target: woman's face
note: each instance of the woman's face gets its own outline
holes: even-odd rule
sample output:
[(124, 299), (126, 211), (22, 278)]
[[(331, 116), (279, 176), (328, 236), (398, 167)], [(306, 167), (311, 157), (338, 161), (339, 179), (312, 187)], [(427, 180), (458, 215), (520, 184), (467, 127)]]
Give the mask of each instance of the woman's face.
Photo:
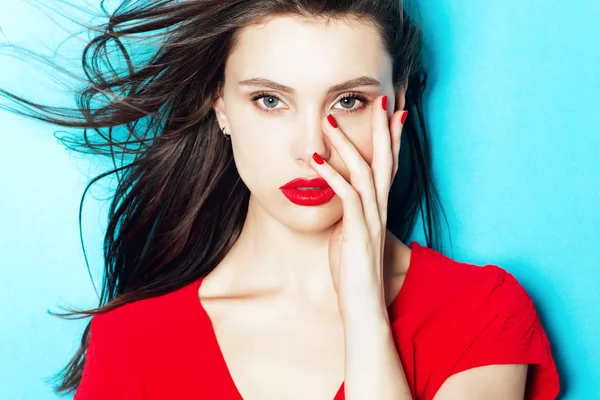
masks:
[(371, 106), (376, 96), (388, 94), (388, 116), (404, 105), (404, 91), (395, 93), (392, 83), (392, 62), (383, 45), (375, 27), (354, 21), (332, 20), (328, 23), (289, 16), (272, 18), (262, 25), (249, 26), (241, 32), (237, 46), (228, 57), (225, 68), (225, 82), (222, 94), (213, 104), (220, 124), (230, 134), (235, 162), (241, 178), (250, 190), (255, 205), (262, 208), (281, 223), (299, 231), (313, 231), (327, 229), (342, 217), (342, 202), (336, 195), (327, 203), (317, 206), (304, 206), (293, 204), (278, 188), (296, 178), (314, 178), (319, 176), (310, 166), (309, 161), (314, 151), (318, 153), (349, 181), (349, 171), (322, 131), (322, 120), (332, 113), (342, 130), (370, 165), (372, 158)]

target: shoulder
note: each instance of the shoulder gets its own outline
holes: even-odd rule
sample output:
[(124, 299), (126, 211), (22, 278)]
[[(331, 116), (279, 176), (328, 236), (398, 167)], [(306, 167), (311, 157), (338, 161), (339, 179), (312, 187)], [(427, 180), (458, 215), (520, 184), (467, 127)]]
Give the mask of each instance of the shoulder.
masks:
[(493, 346), (495, 342), (503, 341), (512, 343), (516, 346), (526, 346), (530, 343), (536, 342), (541, 352), (547, 352), (549, 345), (542, 327), (534, 302), (526, 290), (514, 275), (499, 266), (492, 264), (479, 265), (455, 260), (427, 247), (416, 245), (413, 249), (415, 263), (411, 264), (412, 276), (407, 277), (411, 286), (406, 306), (414, 326), (422, 336), (422, 340), (429, 341), (440, 332), (444, 332), (444, 342), (439, 346), (473, 350), (475, 340), (478, 346)]
[(416, 260), (411, 267), (415, 268), (414, 274), (421, 289), (427, 289), (424, 294), (429, 297), (433, 302), (437, 299), (450, 306), (453, 301), (457, 303), (467, 302), (475, 305), (485, 301), (488, 306), (494, 304), (505, 309), (508, 305), (529, 307), (533, 305), (531, 298), (515, 276), (500, 266), (493, 264), (478, 265), (453, 259), (431, 248), (410, 243)]
[(435, 391), (448, 376), (473, 368), (497, 364), (530, 364), (529, 383), (530, 393), (558, 393), (558, 376), (550, 348), (550, 343), (540, 320), (533, 301), (523, 286), (514, 275), (499, 266), (492, 264), (480, 265), (458, 261), (430, 248), (418, 245), (413, 250), (417, 256), (418, 263), (414, 266), (411, 299), (411, 321), (414, 325), (412, 340), (422, 348), (420, 358), (434, 376), (426, 390)]
[[(498, 306), (506, 306), (508, 301), (517, 306), (521, 302), (524, 306), (532, 304), (531, 300), (523, 287), (511, 273), (494, 264), (477, 265), (453, 259), (438, 251), (413, 241), (407, 246), (398, 246), (393, 258), (395, 262), (394, 271), (389, 280), (389, 293), (397, 293), (398, 300), (393, 308), (394, 315), (407, 314), (414, 316), (415, 322), (434, 323), (443, 322), (443, 316), (455, 319), (455, 313), (459, 313), (463, 316), (475, 317), (467, 311), (475, 310), (475, 306), (484, 302), (489, 306), (492, 302)], [(493, 311), (488, 306), (487, 311)]]
[[(81, 380), (75, 398), (116, 398), (118, 392), (120, 398), (141, 398), (145, 389), (144, 378), (149, 370), (166, 376), (165, 365), (180, 365), (182, 361), (181, 357), (186, 354), (185, 347), (193, 343), (184, 336), (188, 331), (179, 326), (194, 302), (186, 302), (188, 293), (193, 289), (193, 284), (162, 295), (132, 301), (92, 317), (90, 325), (90, 331), (85, 354), (85, 362)], [(155, 382), (163, 382), (160, 378)]]
[(194, 313), (189, 312), (194, 305), (191, 296), (195, 282), (161, 295), (135, 300), (94, 316), (91, 321), (92, 335), (107, 340), (124, 342), (130, 340), (134, 340), (139, 343), (150, 341), (175, 333), (177, 325), (186, 323)]

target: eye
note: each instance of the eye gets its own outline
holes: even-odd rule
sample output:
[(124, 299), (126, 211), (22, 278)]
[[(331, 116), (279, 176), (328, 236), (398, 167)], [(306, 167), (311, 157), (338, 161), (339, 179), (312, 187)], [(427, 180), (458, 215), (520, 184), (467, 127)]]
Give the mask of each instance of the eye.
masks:
[(258, 93), (252, 96), (251, 99), (254, 103), (258, 100), (267, 100), (262, 102), (263, 106), (258, 106), (258, 108), (267, 112), (272, 112), (278, 109), (274, 107), (282, 101), (276, 96), (268, 93), (261, 92), (263, 93)]
[[(342, 105), (342, 109), (350, 113), (362, 110), (369, 104), (369, 100), (365, 96), (358, 93), (348, 93), (341, 98), (338, 102)], [(275, 108), (281, 101), (277, 96), (265, 92), (261, 92), (251, 96), (251, 100), (256, 103), (259, 99), (263, 105), (255, 105), (261, 110), (267, 112), (274, 112), (282, 108)], [(358, 100), (362, 104), (358, 107), (353, 108)]]
[[(338, 103), (342, 104), (342, 109), (346, 110), (349, 112), (354, 112), (359, 111), (365, 108), (369, 103), (368, 99), (364, 96), (358, 93), (350, 93), (343, 96), (338, 102)], [(361, 102), (361, 104), (359, 107), (353, 108), (357, 100)]]

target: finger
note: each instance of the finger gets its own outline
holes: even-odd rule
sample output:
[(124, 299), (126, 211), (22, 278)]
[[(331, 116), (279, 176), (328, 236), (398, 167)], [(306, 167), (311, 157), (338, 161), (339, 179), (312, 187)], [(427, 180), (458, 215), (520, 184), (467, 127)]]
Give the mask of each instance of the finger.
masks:
[(373, 103), (372, 120), (373, 160), (371, 166), (373, 173), (377, 205), (382, 227), (385, 226), (387, 215), (387, 207), (390, 184), (390, 177), (392, 173), (393, 162), (392, 147), (392, 140), (390, 132), (387, 107), (383, 108), (387, 101), (387, 96), (382, 96), (375, 99)]
[(337, 125), (334, 117), (330, 114), (327, 118), (323, 120), (324, 130), (329, 140), (340, 156), (350, 173), (350, 183), (355, 188), (359, 195), (361, 200), (365, 220), (372, 237), (376, 237), (381, 231), (381, 226), (377, 204), (372, 172), (370, 167), (352, 143)]
[(399, 157), (401, 146), (401, 135), (403, 131), (405, 121), (409, 111), (405, 110), (400, 112), (399, 113), (399, 119), (395, 120), (395, 124), (390, 128), (392, 132), (392, 152), (394, 161), (393, 162), (393, 169), (391, 178), (389, 182), (393, 182), (398, 170), (399, 162)]
[(354, 239), (370, 241), (370, 237), (364, 215), (362, 202), (360, 196), (356, 190), (347, 182), (345, 178), (325, 161), (315, 152), (310, 161), (311, 166), (330, 186), (336, 194), (342, 201), (343, 206), (344, 234), (348, 234)]

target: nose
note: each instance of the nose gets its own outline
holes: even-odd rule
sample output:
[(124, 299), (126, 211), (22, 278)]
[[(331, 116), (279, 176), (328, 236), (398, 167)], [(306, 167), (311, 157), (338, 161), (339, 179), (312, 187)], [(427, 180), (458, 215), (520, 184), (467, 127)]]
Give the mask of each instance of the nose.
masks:
[(308, 166), (314, 152), (316, 152), (326, 161), (330, 158), (331, 152), (331, 146), (322, 129), (321, 120), (324, 116), (315, 115), (317, 117), (307, 117), (302, 119), (297, 125), (296, 137), (294, 141), (293, 151), (295, 159), (300, 163)]

